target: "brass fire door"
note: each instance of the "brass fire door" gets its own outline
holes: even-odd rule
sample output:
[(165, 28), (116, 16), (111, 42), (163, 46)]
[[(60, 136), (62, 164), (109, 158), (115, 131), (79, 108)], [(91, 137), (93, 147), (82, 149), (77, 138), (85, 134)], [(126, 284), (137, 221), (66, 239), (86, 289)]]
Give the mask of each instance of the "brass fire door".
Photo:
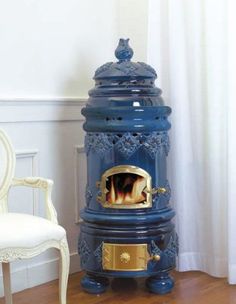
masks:
[(144, 170), (140, 168), (135, 166), (125, 165), (119, 165), (111, 168), (104, 172), (100, 181), (95, 184), (100, 188), (100, 193), (97, 197), (97, 200), (106, 208), (130, 209), (147, 208), (152, 208), (152, 195), (158, 193), (165, 193), (166, 189), (161, 187), (152, 188), (152, 180), (150, 175)]

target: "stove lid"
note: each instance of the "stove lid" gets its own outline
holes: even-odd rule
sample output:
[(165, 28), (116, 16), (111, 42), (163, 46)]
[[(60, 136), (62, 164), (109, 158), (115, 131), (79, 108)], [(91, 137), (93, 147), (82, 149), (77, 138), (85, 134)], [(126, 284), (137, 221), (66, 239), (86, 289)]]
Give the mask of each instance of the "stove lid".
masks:
[(96, 70), (94, 78), (95, 80), (95, 86), (88, 91), (89, 97), (87, 104), (88, 107), (124, 107), (158, 106), (163, 106), (164, 102), (161, 96), (162, 90), (155, 86), (155, 80), (157, 77), (155, 70), (147, 64), (142, 62), (132, 62), (133, 51), (129, 44), (129, 39), (120, 39), (117, 47), (115, 51), (115, 55), (119, 62), (109, 62), (103, 65)]
[(115, 55), (119, 62), (110, 62), (106, 63), (97, 69), (93, 78), (96, 80), (112, 80), (110, 81), (119, 80), (139, 80), (151, 79), (155, 80), (157, 77), (156, 71), (152, 67), (147, 64), (143, 62), (132, 62), (131, 59), (133, 55), (133, 49), (129, 45), (129, 39), (120, 39), (117, 47), (115, 51)]

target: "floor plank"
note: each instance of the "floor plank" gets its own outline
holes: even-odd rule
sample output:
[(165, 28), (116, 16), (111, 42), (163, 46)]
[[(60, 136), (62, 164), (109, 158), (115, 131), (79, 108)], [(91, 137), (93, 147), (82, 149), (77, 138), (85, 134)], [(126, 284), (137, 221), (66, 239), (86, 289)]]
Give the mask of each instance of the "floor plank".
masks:
[[(236, 286), (228, 285), (226, 279), (217, 279), (200, 272), (184, 272), (186, 273), (173, 272), (173, 276), (175, 279), (175, 285), (174, 289), (171, 293), (164, 296), (159, 296), (148, 292), (145, 287), (145, 279), (139, 279), (138, 281), (132, 280), (113, 280), (109, 289), (106, 293), (99, 295), (90, 295), (82, 291), (80, 287), (80, 280), (83, 274), (81, 273), (72, 274), (69, 279), (68, 296), (68, 304), (116, 304), (120, 303), (133, 304), (215, 304), (236, 304)], [(49, 283), (20, 292), (13, 295), (14, 304), (30, 304), (34, 303), (41, 304), (58, 304), (58, 291), (57, 280)], [(0, 304), (4, 304), (4, 299), (0, 298)]]

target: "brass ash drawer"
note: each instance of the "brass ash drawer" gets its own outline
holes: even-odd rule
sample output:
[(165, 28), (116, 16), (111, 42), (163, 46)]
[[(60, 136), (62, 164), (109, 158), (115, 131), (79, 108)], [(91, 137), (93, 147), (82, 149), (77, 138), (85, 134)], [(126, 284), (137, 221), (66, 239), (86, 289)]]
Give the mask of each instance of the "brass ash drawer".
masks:
[(147, 266), (149, 259), (153, 259), (157, 261), (160, 259), (160, 256), (155, 256), (151, 257), (148, 252), (147, 244), (121, 244), (103, 243), (102, 254), (102, 264), (104, 270), (127, 271), (143, 271), (147, 270)]

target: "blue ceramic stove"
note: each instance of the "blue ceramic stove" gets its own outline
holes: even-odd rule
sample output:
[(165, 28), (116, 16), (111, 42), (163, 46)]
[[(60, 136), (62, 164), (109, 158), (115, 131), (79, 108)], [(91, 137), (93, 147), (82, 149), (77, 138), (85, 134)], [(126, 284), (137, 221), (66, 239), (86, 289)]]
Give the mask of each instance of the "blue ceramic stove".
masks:
[(79, 252), (81, 260), (81, 268), (87, 272), (81, 282), (83, 289), (90, 293), (100, 293), (105, 291), (108, 286), (110, 277), (121, 278), (147, 277), (147, 287), (153, 292), (161, 294), (169, 292), (173, 288), (174, 282), (168, 272), (175, 267), (175, 262), (178, 249), (178, 241), (172, 220), (174, 212), (169, 205), (170, 195), (170, 189), (166, 172), (166, 159), (169, 149), (169, 142), (168, 131), (171, 126), (168, 120), (172, 108), (165, 106), (161, 94), (161, 90), (155, 86), (154, 82), (157, 76), (155, 70), (150, 66), (142, 62), (131, 62), (133, 51), (128, 44), (129, 40), (121, 39), (115, 52), (118, 62), (108, 62), (97, 69), (95, 73), (95, 87), (89, 91), (89, 97), (86, 107), (82, 109), (82, 114), (87, 118), (83, 128), (86, 132), (85, 144), (87, 156), (88, 176), (86, 192), (86, 206), (81, 213), (82, 222), (79, 240)]

